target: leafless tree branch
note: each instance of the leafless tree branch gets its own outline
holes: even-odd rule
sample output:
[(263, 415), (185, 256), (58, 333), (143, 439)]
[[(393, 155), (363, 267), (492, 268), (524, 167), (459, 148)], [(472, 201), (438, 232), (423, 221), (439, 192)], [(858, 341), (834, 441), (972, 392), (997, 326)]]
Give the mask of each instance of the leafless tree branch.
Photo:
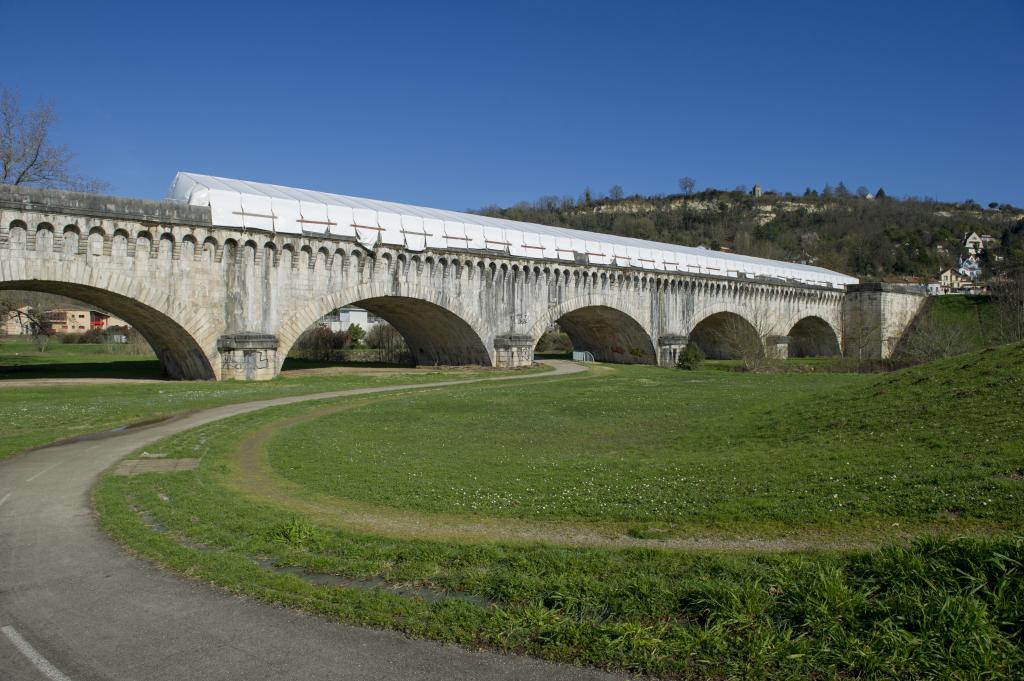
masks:
[(4, 87), (0, 92), (0, 184), (23, 185), (96, 192), (107, 189), (107, 183), (75, 173), (72, 165), (73, 154), (67, 146), (50, 143), (50, 133), (57, 119), (52, 102), (41, 102), (33, 109), (23, 111), (15, 92)]

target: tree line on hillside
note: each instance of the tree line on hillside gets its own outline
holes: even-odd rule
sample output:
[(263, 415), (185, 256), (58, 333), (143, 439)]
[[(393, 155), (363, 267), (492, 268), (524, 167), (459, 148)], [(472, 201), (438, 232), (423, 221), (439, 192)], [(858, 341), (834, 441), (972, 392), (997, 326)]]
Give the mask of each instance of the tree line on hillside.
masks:
[(880, 188), (872, 195), (863, 187), (852, 193), (841, 182), (836, 186), (827, 185), (820, 191), (808, 189), (800, 196), (774, 192), (754, 193), (741, 186), (732, 191), (709, 189), (694, 193), (692, 182), (680, 181), (681, 194), (624, 197), (620, 186), (614, 186), (606, 197), (587, 190), (580, 198), (547, 196), (505, 208), (490, 206), (477, 211), (484, 215), (689, 246), (699, 246), (749, 255), (816, 265), (875, 280), (934, 280), (943, 269), (956, 265), (964, 235), (971, 232), (994, 235), (1001, 243), (999, 257), (1020, 258), (1024, 249), (1024, 211), (1007, 204), (991, 204), (987, 210), (971, 200), (956, 204), (916, 197), (894, 198)]

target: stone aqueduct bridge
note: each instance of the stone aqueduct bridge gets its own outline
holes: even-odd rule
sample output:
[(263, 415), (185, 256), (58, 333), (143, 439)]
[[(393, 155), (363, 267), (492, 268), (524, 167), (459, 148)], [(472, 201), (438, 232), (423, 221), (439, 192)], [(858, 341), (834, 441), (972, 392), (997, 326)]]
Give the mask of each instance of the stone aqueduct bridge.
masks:
[(712, 356), (728, 356), (733, 346), (722, 341), (725, 329), (743, 328), (775, 355), (837, 354), (853, 319), (871, 354), (885, 356), (917, 310), (921, 297), (865, 284), (844, 290), (777, 281), (669, 273), (511, 257), (491, 252), (429, 250), (414, 253), (390, 247), (365, 248), (352, 239), (284, 235), (213, 226), (210, 209), (161, 201), (146, 201), (5, 186), (0, 188), (0, 289), (43, 291), (79, 299), (122, 317), (145, 335), (171, 377), (184, 379), (273, 378), (299, 335), (325, 313), (352, 303), (385, 318), (401, 332), (419, 364), (518, 366), (530, 362), (537, 339), (556, 320), (578, 348), (590, 351), (598, 361), (670, 364), (690, 338)]

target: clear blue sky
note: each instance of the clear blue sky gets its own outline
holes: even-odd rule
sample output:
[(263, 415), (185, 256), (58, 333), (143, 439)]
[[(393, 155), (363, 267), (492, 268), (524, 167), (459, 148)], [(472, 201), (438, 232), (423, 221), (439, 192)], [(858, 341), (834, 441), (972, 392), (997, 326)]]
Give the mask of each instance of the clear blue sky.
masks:
[(699, 188), (745, 185), (797, 192), (829, 182), (946, 199), (1024, 203), (1024, 2), (1017, 0), (858, 2), (554, 2), (338, 3), (38, 2), (0, 0), (0, 23), (6, 27), (0, 84), (19, 89), (25, 100), (52, 99), (62, 117), (56, 136), (75, 150), (80, 171), (111, 182), (113, 194), (161, 198), (177, 170), (186, 170), (457, 209), (509, 204), (547, 194), (578, 196), (587, 185), (600, 192), (618, 183), (629, 193), (674, 193), (679, 176), (693, 176)]

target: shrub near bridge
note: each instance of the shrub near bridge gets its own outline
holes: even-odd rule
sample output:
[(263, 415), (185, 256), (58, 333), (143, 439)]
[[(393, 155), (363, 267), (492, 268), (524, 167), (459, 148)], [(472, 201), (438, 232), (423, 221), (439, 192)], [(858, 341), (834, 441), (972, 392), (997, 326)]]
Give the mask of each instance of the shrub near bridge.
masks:
[(698, 345), (690, 342), (683, 351), (679, 353), (676, 364), (677, 368), (691, 371), (699, 369), (703, 364), (705, 360), (705, 355)]

